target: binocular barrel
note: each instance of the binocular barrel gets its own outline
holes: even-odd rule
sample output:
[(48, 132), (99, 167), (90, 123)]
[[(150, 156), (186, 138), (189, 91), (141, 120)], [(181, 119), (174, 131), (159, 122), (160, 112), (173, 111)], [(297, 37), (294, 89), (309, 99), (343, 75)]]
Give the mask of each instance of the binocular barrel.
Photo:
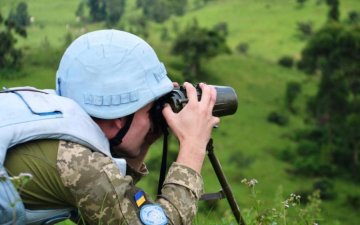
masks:
[[(217, 86), (213, 85), (217, 91), (216, 100), (213, 110), (213, 115), (219, 117), (234, 114), (237, 110), (238, 102), (236, 93), (232, 87), (226, 86)], [(183, 86), (176, 88), (169, 93), (164, 99), (166, 103), (169, 103), (172, 108), (173, 112), (178, 112), (185, 106), (188, 101), (185, 88)], [(201, 98), (201, 88), (196, 84), (196, 88), (198, 99), (199, 101)]]

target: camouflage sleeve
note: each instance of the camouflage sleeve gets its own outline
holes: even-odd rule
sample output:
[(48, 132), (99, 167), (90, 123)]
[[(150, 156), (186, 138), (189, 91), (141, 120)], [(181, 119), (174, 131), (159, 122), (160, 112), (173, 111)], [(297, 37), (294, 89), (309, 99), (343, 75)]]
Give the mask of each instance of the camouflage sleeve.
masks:
[(198, 173), (191, 169), (178, 163), (174, 162), (169, 170), (163, 186), (161, 195), (157, 201), (161, 204), (173, 224), (191, 224), (194, 217), (197, 211), (197, 203), (203, 192), (203, 184), (202, 177)]
[(125, 175), (128, 175), (132, 177), (134, 183), (136, 184), (141, 178), (145, 177), (149, 173), (147, 168), (145, 164), (143, 163), (140, 168), (139, 170), (136, 170), (131, 167), (132, 166), (127, 165), (126, 172), (127, 174)]
[[(105, 156), (100, 153), (94, 152), (83, 146), (70, 142), (61, 141), (59, 146), (57, 162), (57, 167), (64, 185), (69, 188), (74, 198), (83, 220), (90, 224), (142, 224), (138, 217), (139, 213), (139, 209), (134, 202), (134, 194), (139, 189), (134, 186), (134, 182), (131, 176), (121, 174), (110, 158)], [(170, 224), (191, 224), (192, 219), (196, 212), (196, 203), (202, 191), (202, 179), (196, 172), (184, 166), (174, 163), (170, 168), (162, 190), (162, 195), (155, 201), (161, 205), (165, 212)]]

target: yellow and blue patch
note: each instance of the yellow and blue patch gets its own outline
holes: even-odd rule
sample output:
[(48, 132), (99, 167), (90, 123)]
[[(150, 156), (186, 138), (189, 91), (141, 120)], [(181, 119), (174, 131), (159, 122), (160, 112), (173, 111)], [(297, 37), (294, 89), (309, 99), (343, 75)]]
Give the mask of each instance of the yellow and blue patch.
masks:
[(146, 200), (145, 193), (143, 191), (139, 191), (135, 194), (134, 198), (137, 206), (140, 207), (146, 202)]

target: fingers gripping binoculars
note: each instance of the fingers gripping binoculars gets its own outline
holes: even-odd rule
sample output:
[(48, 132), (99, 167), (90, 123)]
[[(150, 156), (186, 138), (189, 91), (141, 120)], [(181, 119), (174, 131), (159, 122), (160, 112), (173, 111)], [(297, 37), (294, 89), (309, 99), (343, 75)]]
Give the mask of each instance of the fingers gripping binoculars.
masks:
[[(163, 132), (164, 136), (163, 149), (163, 153), (159, 178), (158, 193), (160, 196), (162, 186), (165, 179), (168, 143), (167, 136), (168, 136), (167, 125), (165, 120), (162, 114), (162, 110), (165, 104), (169, 104), (174, 112), (178, 112), (182, 110), (188, 102), (185, 86), (181, 86), (173, 89), (172, 91), (156, 101), (150, 111), (150, 115), (154, 125), (154, 132)], [(235, 218), (239, 225), (246, 225), (240, 213), (240, 209), (236, 201), (229, 185), (221, 168), (220, 163), (216, 157), (213, 148), (212, 139), (210, 139), (206, 148), (208, 156), (217, 176), (222, 188), (221, 192), (215, 193), (203, 194), (200, 199), (202, 200), (221, 199), (225, 197), (228, 201)], [(213, 116), (219, 117), (234, 114), (237, 109), (237, 96), (233, 88), (226, 86), (214, 86), (217, 92), (215, 104), (212, 111)], [(199, 85), (196, 85), (197, 98), (201, 101), (202, 91)]]
[[(184, 86), (179, 86), (181, 87), (176, 87), (170, 92), (156, 101), (152, 109), (150, 114), (154, 124), (163, 126), (162, 125), (166, 124), (161, 112), (165, 104), (169, 104), (174, 112), (179, 112), (187, 104), (188, 100), (186, 93), (186, 90)], [(236, 112), (238, 104), (237, 97), (236, 93), (232, 87), (226, 86), (217, 86), (213, 85), (217, 92), (216, 97), (216, 101), (213, 110), (213, 116), (220, 117), (233, 114)], [(197, 95), (199, 101), (201, 99), (202, 91), (199, 85), (195, 85)]]

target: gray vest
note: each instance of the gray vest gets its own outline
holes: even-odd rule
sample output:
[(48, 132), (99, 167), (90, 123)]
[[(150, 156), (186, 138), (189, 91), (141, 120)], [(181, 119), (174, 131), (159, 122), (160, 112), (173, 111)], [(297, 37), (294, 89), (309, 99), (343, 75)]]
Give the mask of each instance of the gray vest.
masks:
[[(113, 158), (110, 152), (109, 143), (101, 129), (80, 106), (70, 99), (56, 95), (53, 90), (40, 90), (30, 87), (22, 87), (20, 88), (4, 89), (0, 94), (0, 213), (1, 211), (0, 224), (39, 224), (45, 221), (57, 220), (56, 218), (69, 212), (69, 209), (53, 210), (25, 210), (18, 194), (8, 177), (8, 175), (3, 166), (6, 154), (9, 148), (18, 144), (37, 139), (58, 139), (71, 141), (85, 146), (91, 149), (102, 153), (112, 158), (117, 165), (121, 174), (126, 175), (126, 160)], [(14, 211), (16, 214), (16, 223), (13, 217)]]

